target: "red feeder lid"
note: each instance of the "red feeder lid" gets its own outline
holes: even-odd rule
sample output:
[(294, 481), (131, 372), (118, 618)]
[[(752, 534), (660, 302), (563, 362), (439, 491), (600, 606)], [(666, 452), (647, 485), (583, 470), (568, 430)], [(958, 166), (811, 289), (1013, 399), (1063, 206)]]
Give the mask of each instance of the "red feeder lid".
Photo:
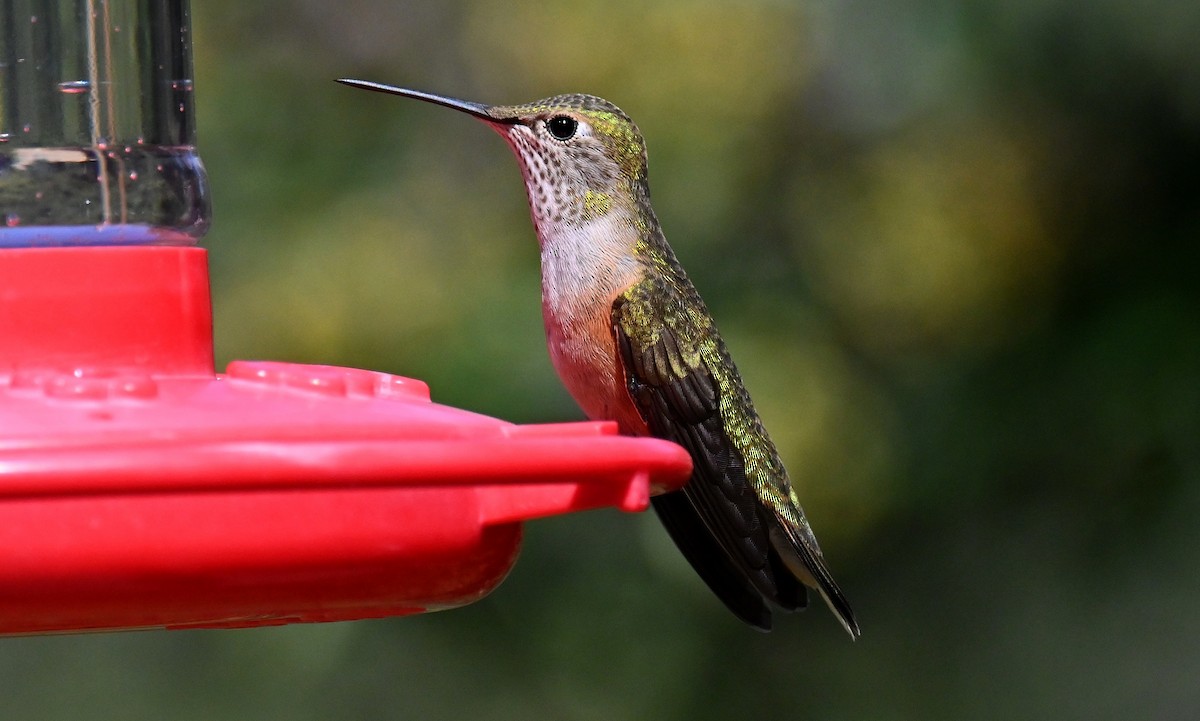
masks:
[(156, 627), (232, 627), (398, 615), (459, 606), (481, 598), (499, 583), (515, 563), (523, 520), (604, 506), (643, 511), (651, 493), (682, 485), (692, 464), (684, 449), (667, 442), (618, 436), (612, 423), (584, 423), (520, 426), (430, 402), (425, 383), (383, 373), (325, 366), (236, 361), (221, 375), (213, 374), (206, 255), (202, 249), (169, 247), (0, 249), (0, 634)]

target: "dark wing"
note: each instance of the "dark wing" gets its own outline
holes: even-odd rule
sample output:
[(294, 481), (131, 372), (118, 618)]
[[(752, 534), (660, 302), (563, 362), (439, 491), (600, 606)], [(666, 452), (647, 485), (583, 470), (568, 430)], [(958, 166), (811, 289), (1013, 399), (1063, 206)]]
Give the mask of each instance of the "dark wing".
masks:
[(754, 627), (769, 631), (772, 617), (766, 601), (790, 611), (803, 607), (807, 599), (803, 585), (784, 568), (770, 542), (767, 515), (746, 477), (742, 457), (726, 433), (719, 410), (719, 389), (711, 374), (694, 352), (686, 352), (679, 337), (670, 328), (661, 327), (652, 341), (641, 340), (622, 319), (630, 301), (619, 297), (612, 308), (612, 327), (632, 399), (654, 436), (674, 441), (688, 450), (695, 464), (691, 480), (682, 490), (652, 498), (655, 510), (678, 547), (704, 581), (735, 615)]

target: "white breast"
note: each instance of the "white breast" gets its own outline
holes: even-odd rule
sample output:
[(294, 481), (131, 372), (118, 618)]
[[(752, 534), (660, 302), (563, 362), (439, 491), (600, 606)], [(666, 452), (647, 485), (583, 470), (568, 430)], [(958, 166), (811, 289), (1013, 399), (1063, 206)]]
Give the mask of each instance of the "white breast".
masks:
[(627, 214), (612, 212), (585, 223), (536, 223), (541, 249), (543, 303), (564, 322), (568, 322), (577, 315), (591, 310), (588, 306), (600, 302), (609, 302), (637, 279), (638, 266), (632, 252), (637, 233)]
[(613, 299), (638, 279), (639, 267), (632, 254), (634, 226), (619, 214), (611, 213), (585, 224), (573, 226), (538, 227), (542, 248), (543, 311), (548, 347), (552, 361), (561, 379), (588, 416), (594, 419), (613, 419), (630, 424), (628, 404), (612, 335), (610, 314)]

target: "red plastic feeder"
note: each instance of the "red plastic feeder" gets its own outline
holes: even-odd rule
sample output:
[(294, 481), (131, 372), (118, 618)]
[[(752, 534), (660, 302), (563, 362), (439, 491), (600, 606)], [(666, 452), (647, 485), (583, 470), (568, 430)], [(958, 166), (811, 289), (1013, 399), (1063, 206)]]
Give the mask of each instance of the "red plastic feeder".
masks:
[(520, 426), (432, 403), (423, 382), (372, 371), (270, 362), (234, 361), (223, 376), (214, 374), (206, 252), (198, 247), (135, 247), (0, 248), (0, 635), (138, 628), (229, 627), (356, 619), (451, 608), (482, 598), (502, 580), (516, 560), (525, 519), (608, 506), (640, 512), (652, 493), (682, 485), (692, 465), (684, 449), (666, 442), (617, 436), (611, 423)]

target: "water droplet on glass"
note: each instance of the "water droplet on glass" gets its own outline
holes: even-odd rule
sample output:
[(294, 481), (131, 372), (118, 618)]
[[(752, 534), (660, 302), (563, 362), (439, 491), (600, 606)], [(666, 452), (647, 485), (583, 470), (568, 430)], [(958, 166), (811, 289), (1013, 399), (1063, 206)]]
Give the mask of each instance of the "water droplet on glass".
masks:
[(10, 213), (5, 215), (5, 222), (6, 226), (11, 228), (19, 225), (20, 221), (20, 216), (14, 213)]
[(59, 83), (58, 87), (63, 94), (79, 94), (85, 92), (90, 89), (90, 82), (87, 80), (78, 80), (76, 81), (68, 81)]

